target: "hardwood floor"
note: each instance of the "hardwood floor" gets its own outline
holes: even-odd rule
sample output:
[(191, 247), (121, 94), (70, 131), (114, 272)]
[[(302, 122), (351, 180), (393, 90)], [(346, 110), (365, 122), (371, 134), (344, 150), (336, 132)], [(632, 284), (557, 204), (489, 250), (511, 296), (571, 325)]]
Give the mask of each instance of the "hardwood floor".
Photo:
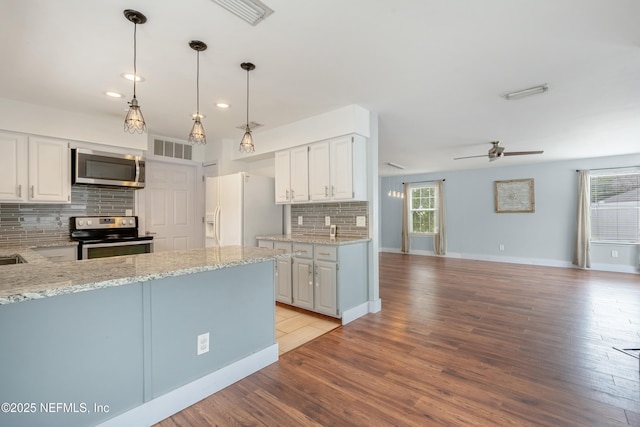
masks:
[(279, 361), (158, 424), (159, 427), (214, 426), (446, 426), (640, 426), (639, 360), (612, 348), (640, 347), (640, 275), (624, 274), (395, 254), (380, 254), (380, 294), (384, 305), (381, 313), (370, 314), (283, 355)]

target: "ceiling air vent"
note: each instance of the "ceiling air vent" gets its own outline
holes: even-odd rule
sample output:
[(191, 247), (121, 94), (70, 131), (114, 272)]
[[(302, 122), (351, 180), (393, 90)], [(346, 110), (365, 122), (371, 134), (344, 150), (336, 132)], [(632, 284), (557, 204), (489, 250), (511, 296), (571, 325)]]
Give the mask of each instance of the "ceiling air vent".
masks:
[(192, 160), (192, 146), (189, 144), (185, 144), (164, 140), (158, 139), (154, 139), (154, 155), (179, 159)]
[[(252, 131), (256, 129), (257, 128), (262, 127), (263, 125), (252, 121), (250, 123), (249, 121), (249, 126)], [(242, 130), (245, 130), (247, 125), (248, 124), (244, 123), (235, 127)]]
[(273, 12), (275, 12), (259, 0), (212, 0), (212, 1), (243, 20), (254, 26), (261, 22)]

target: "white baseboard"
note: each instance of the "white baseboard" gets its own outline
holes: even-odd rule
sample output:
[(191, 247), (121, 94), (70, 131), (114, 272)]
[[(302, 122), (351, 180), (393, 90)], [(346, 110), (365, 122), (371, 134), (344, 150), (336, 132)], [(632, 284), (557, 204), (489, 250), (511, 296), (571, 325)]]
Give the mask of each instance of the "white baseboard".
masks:
[(640, 273), (640, 269), (632, 266), (625, 265), (607, 264), (603, 264), (600, 263), (596, 264), (592, 264), (590, 269), (593, 270), (612, 272), (629, 273), (633, 273), (638, 274)]
[(99, 425), (101, 427), (141, 426), (150, 426), (157, 423), (232, 384), (273, 363), (278, 361), (278, 343), (267, 348), (172, 391), (156, 398), (122, 414), (110, 419)]
[(381, 311), (382, 307), (382, 300), (378, 298), (377, 300), (369, 301), (368, 302), (368, 309), (369, 313), (376, 313)]
[(356, 319), (365, 315), (369, 313), (368, 306), (368, 302), (364, 303), (350, 309), (346, 310), (342, 313), (342, 325), (346, 325)]

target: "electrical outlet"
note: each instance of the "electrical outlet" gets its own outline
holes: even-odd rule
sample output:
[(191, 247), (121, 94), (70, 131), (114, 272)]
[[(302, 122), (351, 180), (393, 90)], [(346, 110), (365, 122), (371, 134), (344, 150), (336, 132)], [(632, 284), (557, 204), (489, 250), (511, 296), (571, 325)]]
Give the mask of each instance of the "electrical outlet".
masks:
[(618, 251), (616, 250), (612, 250), (611, 253), (611, 257), (614, 258), (618, 258)]
[(298, 225), (303, 225), (303, 216), (298, 216)]
[(133, 216), (133, 210), (131, 209), (126, 209), (125, 212), (125, 216)]
[(197, 336), (197, 354), (198, 356), (206, 353), (209, 352), (210, 335), (207, 331), (207, 333), (203, 334)]
[(504, 244), (499, 244), (499, 249), (500, 251), (504, 251), (505, 249)]
[(325, 226), (330, 226), (331, 224), (330, 216), (325, 216)]
[(356, 216), (356, 226), (359, 227), (366, 227), (366, 216)]

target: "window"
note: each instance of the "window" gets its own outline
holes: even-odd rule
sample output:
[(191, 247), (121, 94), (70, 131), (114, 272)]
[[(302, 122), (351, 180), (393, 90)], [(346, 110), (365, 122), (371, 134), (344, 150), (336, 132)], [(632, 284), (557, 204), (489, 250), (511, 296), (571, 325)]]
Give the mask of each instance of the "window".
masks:
[(591, 241), (600, 242), (618, 242), (635, 243), (640, 242), (640, 170), (623, 169), (616, 173), (598, 174), (592, 175), (590, 179), (590, 197)]
[(411, 188), (410, 197), (410, 232), (414, 233), (433, 234), (437, 232), (437, 189), (435, 185), (417, 187)]

